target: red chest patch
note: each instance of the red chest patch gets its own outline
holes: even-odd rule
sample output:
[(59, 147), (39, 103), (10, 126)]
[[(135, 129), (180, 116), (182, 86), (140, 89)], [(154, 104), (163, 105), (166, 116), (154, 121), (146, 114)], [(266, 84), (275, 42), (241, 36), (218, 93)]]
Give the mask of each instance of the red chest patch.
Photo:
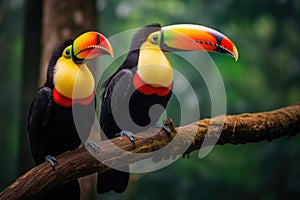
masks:
[(90, 96), (86, 98), (80, 99), (71, 99), (62, 95), (54, 88), (53, 91), (53, 98), (55, 102), (56, 103), (61, 106), (66, 107), (71, 107), (73, 104), (78, 103), (83, 105), (87, 105), (91, 103), (93, 101), (94, 97), (94, 93)]
[(139, 91), (141, 94), (148, 95), (152, 95), (154, 94), (158, 96), (165, 96), (170, 92), (172, 88), (172, 84), (168, 87), (154, 87), (144, 82), (137, 73), (134, 76), (133, 82), (134, 86), (138, 92)]

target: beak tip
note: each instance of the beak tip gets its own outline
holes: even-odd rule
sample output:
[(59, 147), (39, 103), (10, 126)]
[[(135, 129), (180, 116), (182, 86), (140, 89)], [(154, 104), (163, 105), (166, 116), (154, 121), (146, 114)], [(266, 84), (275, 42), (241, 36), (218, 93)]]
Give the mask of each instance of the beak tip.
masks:
[(239, 57), (239, 54), (237, 49), (236, 46), (234, 46), (233, 51), (233, 56), (235, 59), (235, 61), (237, 61)]
[(114, 54), (113, 49), (109, 41), (105, 36), (101, 34), (101, 42), (100, 47), (101, 45), (104, 49), (107, 55), (111, 55), (109, 56), (114, 57)]
[(114, 53), (112, 47), (109, 52), (109, 54), (113, 59), (114, 57)]

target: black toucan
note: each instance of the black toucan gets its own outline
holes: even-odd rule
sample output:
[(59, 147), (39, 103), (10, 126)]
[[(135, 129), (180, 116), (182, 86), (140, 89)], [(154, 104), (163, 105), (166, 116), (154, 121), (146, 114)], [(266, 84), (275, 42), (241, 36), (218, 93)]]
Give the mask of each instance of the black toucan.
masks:
[[(38, 91), (31, 106), (28, 119), (28, 126), (32, 155), (36, 165), (40, 164), (46, 160), (50, 163), (53, 168), (58, 164), (54, 157), (67, 151), (72, 150), (80, 146), (81, 142), (86, 140), (90, 132), (94, 120), (95, 112), (95, 92), (94, 79), (86, 64), (87, 61), (101, 55), (113, 55), (112, 47), (106, 38), (101, 34), (97, 32), (87, 32), (77, 37), (75, 40), (68, 40), (55, 50), (49, 62), (46, 82)], [(80, 190), (78, 181), (74, 180), (57, 189), (42, 199), (80, 199)], [(76, 128), (73, 118), (72, 109), (76, 107), (84, 117), (85, 121)], [(86, 134), (79, 136), (78, 131)]]
[[(104, 89), (102, 96), (102, 101), (100, 117), (100, 125), (103, 132), (109, 139), (123, 134), (128, 135), (133, 141), (133, 136), (127, 133), (136, 133), (155, 125), (163, 111), (162, 109), (151, 112), (152, 105), (160, 105), (165, 108), (172, 94), (173, 78), (173, 74), (172, 67), (166, 55), (166, 52), (179, 51), (200, 51), (217, 52), (238, 58), (238, 51), (232, 41), (222, 34), (212, 29), (200, 25), (184, 24), (172, 25), (163, 27), (159, 24), (152, 24), (144, 27), (135, 34), (132, 40), (131, 47), (126, 59), (118, 69), (103, 85)], [(98, 182), (97, 189), (98, 193), (104, 193), (113, 190), (117, 192), (123, 192), (127, 187), (129, 176), (128, 167), (124, 167), (120, 171), (115, 169), (111, 169), (102, 174), (98, 174)]]

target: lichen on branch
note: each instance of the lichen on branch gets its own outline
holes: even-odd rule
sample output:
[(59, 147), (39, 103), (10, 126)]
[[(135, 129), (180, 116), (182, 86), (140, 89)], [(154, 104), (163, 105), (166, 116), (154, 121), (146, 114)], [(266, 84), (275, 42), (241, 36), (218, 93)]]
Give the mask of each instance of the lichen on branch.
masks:
[[(210, 141), (217, 141), (216, 145), (231, 144), (243, 144), (257, 142), (266, 140), (270, 141), (279, 137), (292, 136), (300, 132), (300, 104), (295, 104), (274, 111), (257, 113), (226, 116), (221, 120), (217, 117), (210, 119), (204, 119), (175, 129), (171, 120), (166, 123), (172, 131), (172, 137), (170, 137), (162, 130), (150, 137), (145, 138), (140, 136), (146, 133), (140, 133), (136, 135), (135, 143), (134, 147), (126, 136), (119, 137), (114, 139), (100, 142), (98, 144), (101, 148), (100, 153), (104, 163), (108, 163), (113, 167), (120, 167), (124, 160), (132, 163), (141, 159), (149, 158), (149, 154), (142, 154), (156, 151), (164, 147), (172, 141), (177, 144), (168, 149), (168, 153), (160, 157), (173, 155), (175, 157), (182, 152), (181, 145), (186, 143), (191, 144), (184, 154), (200, 149), (204, 143), (205, 147), (216, 143), (203, 142), (205, 138), (211, 139)], [(105, 171), (109, 168), (94, 157), (83, 147), (71, 151), (63, 154), (57, 157), (59, 164), (54, 171), (47, 162), (35, 167), (20, 177), (13, 183), (0, 193), (0, 200), (27, 199), (40, 199), (49, 192), (67, 182), (92, 173)], [(132, 156), (127, 152), (134, 152), (137, 156)], [(119, 151), (123, 149), (127, 151)], [(111, 143), (115, 144), (112, 147)]]

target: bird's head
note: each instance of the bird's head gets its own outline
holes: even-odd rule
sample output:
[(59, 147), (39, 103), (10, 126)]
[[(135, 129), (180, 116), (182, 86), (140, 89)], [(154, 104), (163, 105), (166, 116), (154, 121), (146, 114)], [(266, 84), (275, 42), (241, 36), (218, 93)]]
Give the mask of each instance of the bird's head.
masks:
[(171, 65), (166, 57), (165, 52), (186, 51), (197, 51), (216, 52), (231, 56), (237, 60), (238, 58), (238, 52), (236, 47), (230, 39), (221, 33), (208, 27), (191, 24), (180, 24), (167, 26), (163, 27), (158, 24), (153, 24), (144, 27), (135, 34), (131, 46), (130, 51), (133, 52), (138, 50), (139, 54), (137, 74), (135, 81), (136, 88), (146, 84), (156, 87), (170, 87), (173, 80), (173, 73)]
[[(111, 46), (107, 38), (101, 34), (97, 32), (87, 32), (80, 35), (73, 40), (69, 40), (63, 43), (53, 54), (51, 58), (49, 63), (48, 70), (47, 81), (45, 85), (55, 89), (60, 94), (70, 99), (80, 99), (85, 98), (92, 94), (94, 90), (94, 80), (92, 75), (86, 65), (86, 62), (99, 56), (105, 55), (109, 55), (113, 56), (113, 51)], [(75, 89), (79, 92), (74, 93)]]
[(151, 24), (144, 27), (138, 31), (135, 35), (132, 40), (130, 51), (138, 50), (145, 48), (155, 48), (166, 52), (187, 51), (198, 51), (215, 52), (224, 54), (228, 55), (238, 60), (238, 51), (235, 45), (228, 37), (221, 33), (211, 28), (199, 25), (191, 24), (181, 24), (171, 25), (163, 27), (159, 24)]

